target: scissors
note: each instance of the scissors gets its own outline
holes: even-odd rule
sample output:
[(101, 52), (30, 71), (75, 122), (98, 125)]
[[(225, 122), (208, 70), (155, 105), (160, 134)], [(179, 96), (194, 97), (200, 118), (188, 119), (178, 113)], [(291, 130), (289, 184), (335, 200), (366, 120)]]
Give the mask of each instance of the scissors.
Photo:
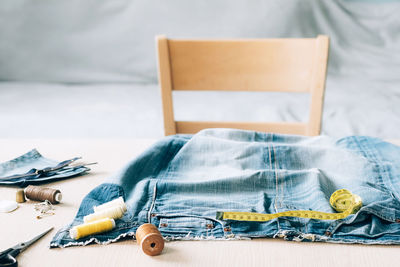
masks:
[(37, 241), (53, 229), (53, 227), (30, 240), (29, 241), (20, 243), (15, 246), (8, 249), (4, 251), (0, 252), (0, 267), (17, 267), (18, 263), (15, 257), (31, 245)]

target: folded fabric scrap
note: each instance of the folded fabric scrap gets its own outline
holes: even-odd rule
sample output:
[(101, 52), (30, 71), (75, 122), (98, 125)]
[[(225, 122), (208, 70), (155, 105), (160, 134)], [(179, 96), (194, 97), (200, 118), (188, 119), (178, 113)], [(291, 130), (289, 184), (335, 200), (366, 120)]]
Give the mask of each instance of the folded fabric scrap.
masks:
[(0, 164), (0, 185), (16, 185), (22, 187), (24, 187), (28, 185), (49, 182), (56, 180), (64, 179), (85, 174), (91, 169), (86, 166), (93, 164), (93, 163), (86, 164), (76, 162), (82, 158), (77, 157), (67, 160), (61, 162), (43, 157), (35, 148), (25, 154), (9, 161)]
[[(95, 243), (107, 244), (129, 236), (136, 238), (135, 233), (140, 225), (150, 223), (156, 226), (166, 240), (210, 240), (221, 239), (228, 240), (266, 237), (297, 241), (378, 244), (400, 244), (400, 147), (373, 137), (353, 136), (335, 139), (324, 136), (309, 137), (226, 129), (206, 129), (194, 135), (176, 135), (167, 137), (159, 141), (117, 173), (95, 188), (84, 198), (73, 222), (60, 230), (51, 241), (50, 247), (62, 247)], [(120, 198), (124, 199), (127, 206), (127, 212), (117, 211), (118, 218), (110, 231), (86, 236), (76, 240), (70, 236), (70, 230), (86, 221), (99, 218), (93, 207)], [(232, 216), (220, 216), (222, 212)]]

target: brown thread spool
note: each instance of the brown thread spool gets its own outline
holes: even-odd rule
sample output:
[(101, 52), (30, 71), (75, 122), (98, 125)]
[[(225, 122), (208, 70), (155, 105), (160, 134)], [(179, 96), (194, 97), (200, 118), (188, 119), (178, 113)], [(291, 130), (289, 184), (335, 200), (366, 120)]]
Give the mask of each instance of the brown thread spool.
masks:
[(136, 238), (138, 243), (141, 247), (142, 251), (146, 254), (150, 256), (160, 255), (164, 247), (164, 240), (161, 234), (157, 228), (157, 227), (152, 224), (148, 223), (142, 225), (137, 229), (136, 234)]
[(24, 190), (22, 189), (21, 189), (17, 191), (16, 194), (16, 202), (18, 203), (22, 203), (26, 201), (25, 196)]
[(30, 185), (24, 190), (27, 198), (31, 200), (39, 201), (43, 201), (47, 200), (51, 203), (53, 204), (57, 204), (61, 201), (62, 197), (61, 190), (44, 187), (34, 186)]

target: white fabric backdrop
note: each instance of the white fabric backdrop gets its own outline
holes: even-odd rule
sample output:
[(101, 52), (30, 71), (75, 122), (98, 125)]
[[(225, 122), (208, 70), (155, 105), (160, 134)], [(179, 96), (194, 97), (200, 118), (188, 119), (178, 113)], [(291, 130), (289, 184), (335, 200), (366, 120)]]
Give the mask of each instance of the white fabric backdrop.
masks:
[[(331, 0), (207, 0), (199, 1), (175, 0), (67, 0), (55, 1), (45, 0), (0, 0), (0, 82), (0, 127), (0, 137), (160, 137), (162, 133), (160, 99), (156, 84), (156, 59), (154, 36), (160, 33), (175, 38), (248, 38), (289, 37), (314, 37), (318, 34), (328, 34), (331, 38), (329, 70), (322, 132), (331, 136), (358, 135), (368, 135), (386, 138), (399, 138), (400, 120), (400, 13), (400, 1), (367, 0), (361, 1)], [(307, 116), (306, 103), (307, 97), (290, 98), (273, 95), (258, 96), (216, 93), (211, 99), (214, 107), (208, 114), (200, 106), (211, 98), (206, 96), (192, 98), (188, 95), (176, 95), (178, 119), (281, 121), (304, 120)]]
[(32, 81), (77, 83), (82, 82), (137, 82), (156, 83), (156, 68), (154, 36), (163, 33), (176, 38), (218, 38), (313, 37), (319, 34), (328, 34), (331, 38), (330, 72), (337, 72), (364, 77), (368, 75), (380, 79), (399, 80), (400, 49), (400, 1), (293, 0), (210, 0), (198, 1), (176, 0), (64, 0), (57, 1), (44, 0), (2, 0), (0, 4), (0, 80)]

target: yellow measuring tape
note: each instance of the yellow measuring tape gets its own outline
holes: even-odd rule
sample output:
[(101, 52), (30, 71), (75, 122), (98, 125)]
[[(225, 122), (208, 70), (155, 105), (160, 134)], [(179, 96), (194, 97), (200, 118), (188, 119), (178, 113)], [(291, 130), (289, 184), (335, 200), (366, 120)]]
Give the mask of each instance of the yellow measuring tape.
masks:
[(294, 217), (315, 219), (322, 220), (336, 220), (345, 218), (351, 214), (355, 213), (361, 208), (362, 204), (361, 198), (357, 195), (353, 194), (349, 191), (345, 189), (339, 189), (332, 194), (330, 198), (330, 204), (338, 213), (329, 213), (316, 211), (306, 210), (294, 210), (281, 212), (273, 214), (267, 214), (248, 212), (217, 212), (216, 218), (220, 220), (252, 221), (262, 222), (274, 219), (280, 217)]

